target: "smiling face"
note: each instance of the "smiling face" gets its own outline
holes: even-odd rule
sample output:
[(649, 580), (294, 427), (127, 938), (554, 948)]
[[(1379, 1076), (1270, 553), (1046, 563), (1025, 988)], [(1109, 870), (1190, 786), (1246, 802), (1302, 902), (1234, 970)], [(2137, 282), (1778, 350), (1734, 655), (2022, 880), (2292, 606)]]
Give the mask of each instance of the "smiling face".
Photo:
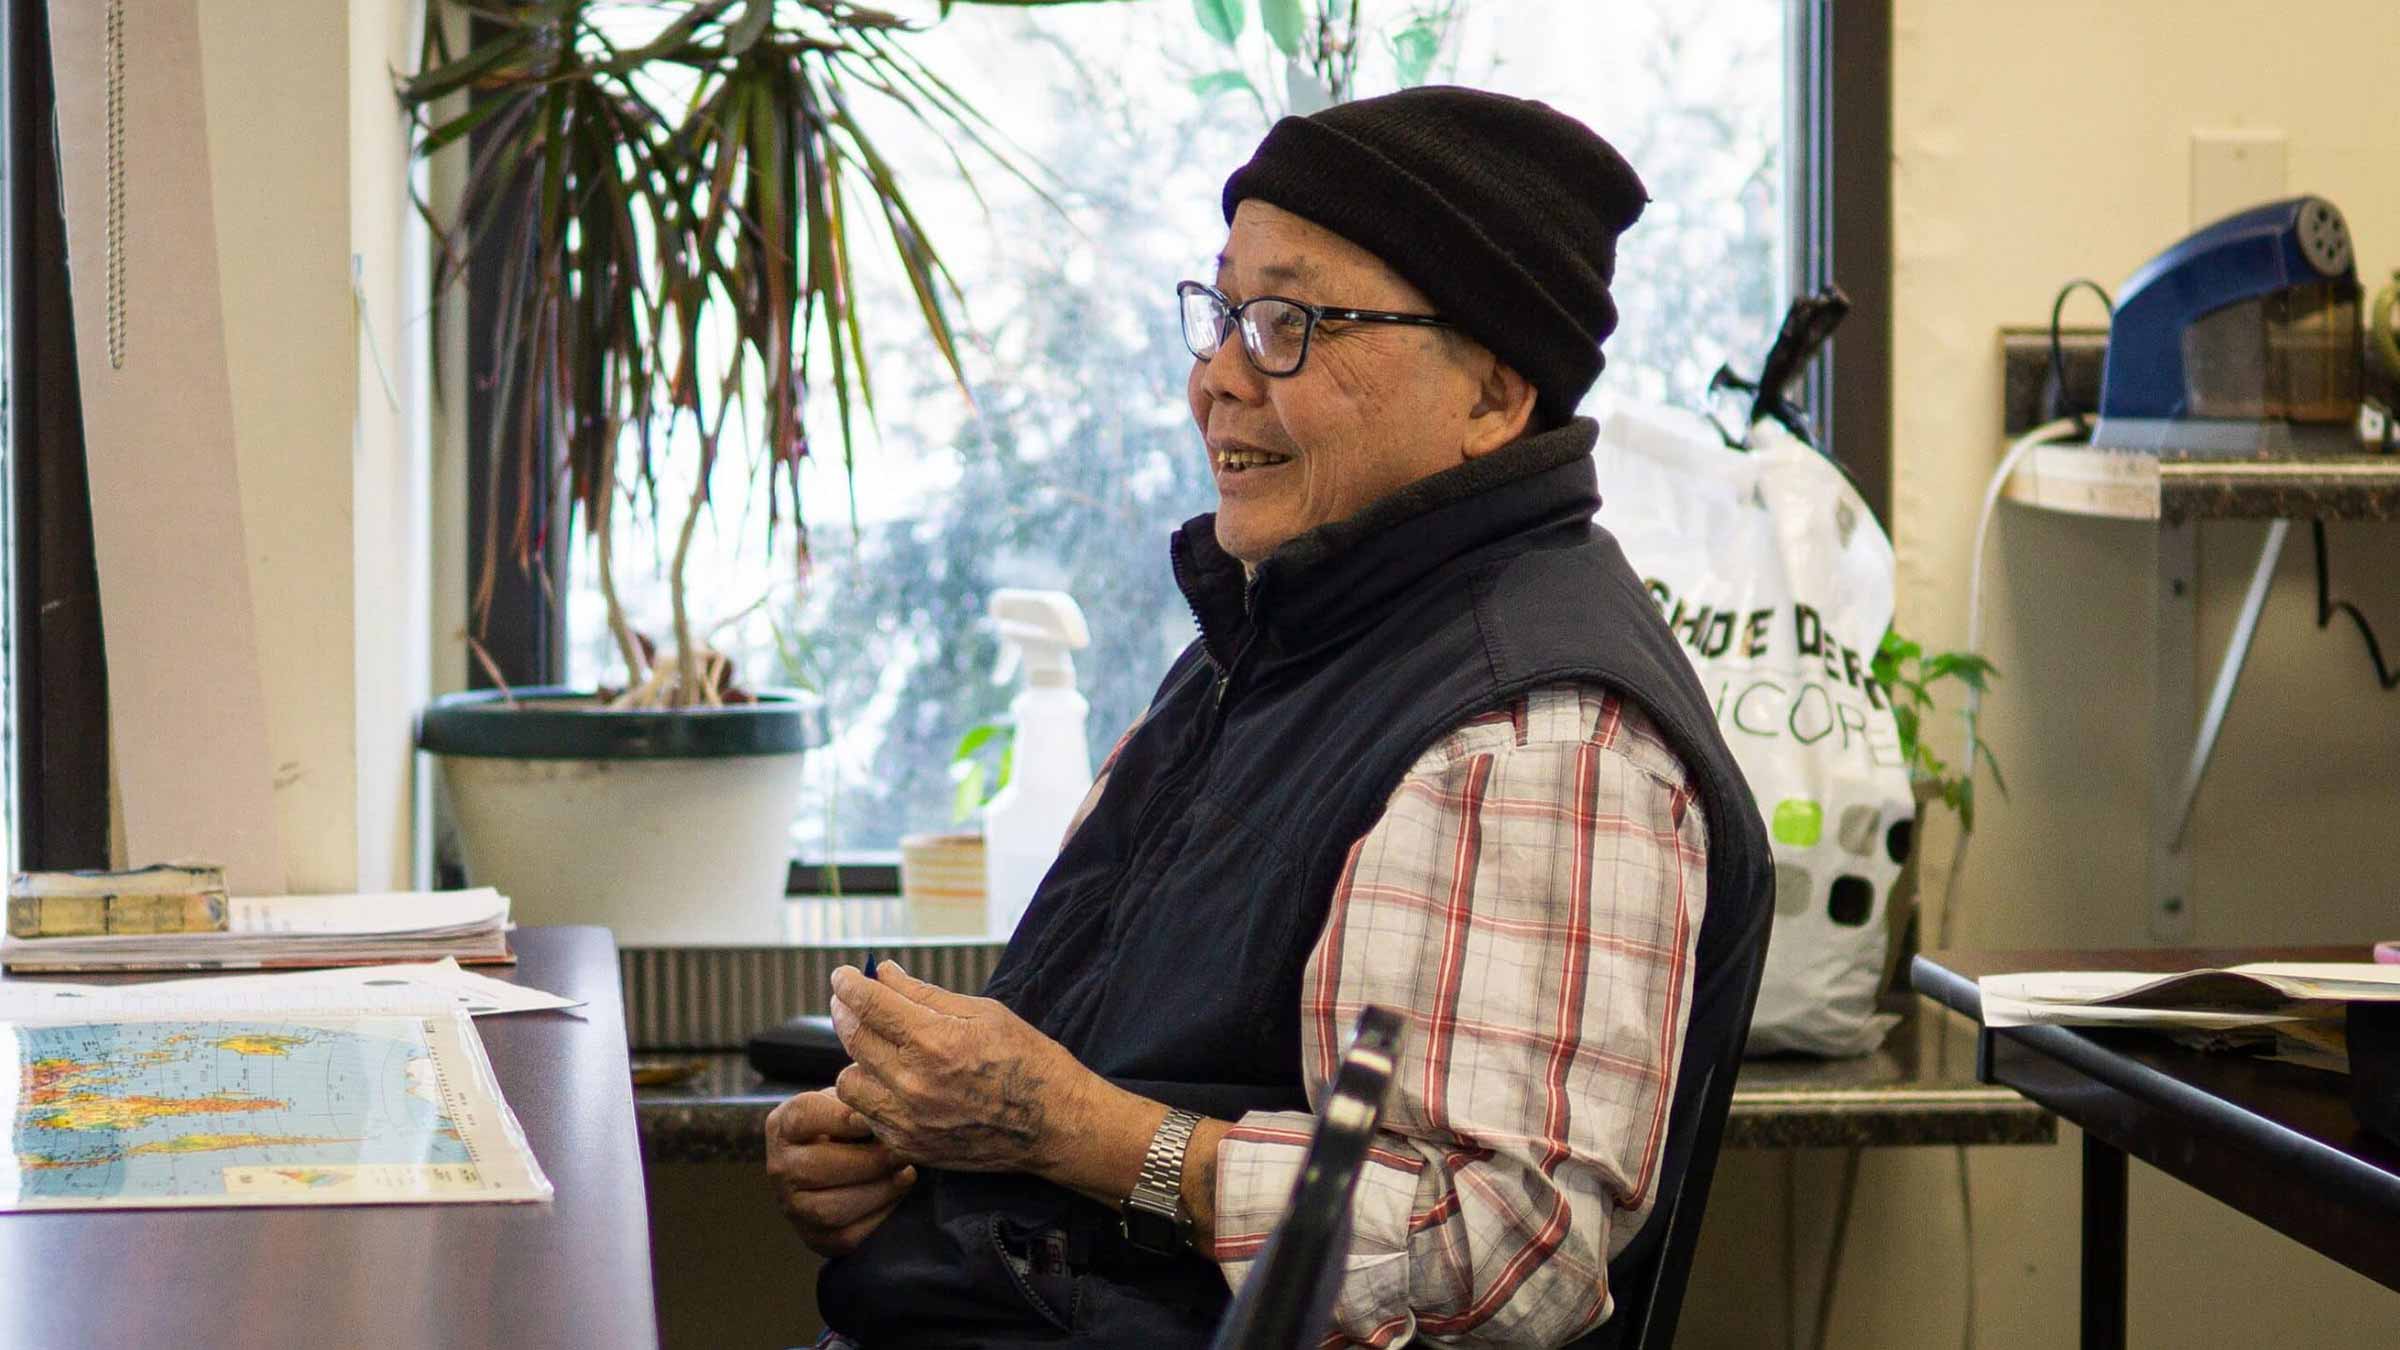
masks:
[[(1263, 377), (1250, 362), (1237, 335), (1229, 335), (1212, 360), (1194, 363), (1187, 390), (1221, 496), (1215, 528), (1221, 548), (1253, 565), (1299, 533), (1351, 516), (1395, 491), (1516, 440), (1529, 425), (1535, 394), (1529, 383), (1476, 342), (1452, 330), (1328, 319), (1317, 327), (1301, 371), (1285, 378)], [(1213, 283), (1234, 304), (1264, 294), (1327, 306), (1417, 314), (1438, 312), (1423, 293), (1370, 253), (1320, 226), (1255, 198), (1240, 202)]]

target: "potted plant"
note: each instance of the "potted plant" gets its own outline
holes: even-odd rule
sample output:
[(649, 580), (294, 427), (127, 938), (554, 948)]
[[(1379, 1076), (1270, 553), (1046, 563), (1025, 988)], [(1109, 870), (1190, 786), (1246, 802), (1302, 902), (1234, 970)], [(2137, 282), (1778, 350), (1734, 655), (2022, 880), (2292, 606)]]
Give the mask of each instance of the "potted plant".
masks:
[[(1964, 840), (1975, 828), (1975, 772), (1978, 762), (1990, 770), (1995, 786), (2006, 796), (2005, 782), (1988, 744), (1983, 741), (1971, 716), (1966, 721), (1966, 761), (1954, 767), (1933, 751), (1924, 738), (1924, 716), (1934, 708), (1933, 685), (1952, 680), (1978, 699), (1999, 674), (1988, 659), (1968, 651), (1926, 653), (1921, 645), (1893, 631), (1887, 632), (1871, 663), (1873, 676), (1889, 698), (1918, 813), (1918, 830), (1887, 910), (1889, 937), (1883, 983), (1887, 1005), (1908, 1008), (1915, 1000), (1900, 966), (1918, 949), (1921, 880), (1922, 826), (1927, 810), (1938, 801), (1956, 814), (1962, 839), (1953, 858), (1964, 856)], [(1946, 886), (1937, 949), (1949, 946), (1954, 909)]]
[[(561, 481), (568, 519), (587, 531), (623, 680), (616, 688), (491, 690), (443, 697), (420, 718), (418, 744), (437, 757), (471, 878), (508, 892), (524, 920), (606, 922), (626, 941), (749, 939), (774, 931), (804, 750), (823, 739), (810, 701), (794, 690), (746, 690), (696, 618), (686, 579), (723, 450), (741, 449), (769, 533), (806, 564), (798, 468), (814, 450), (802, 415), (807, 396), (830, 383), (845, 475), (853, 464), (852, 415), (874, 415), (854, 263), (879, 223), (913, 294), (926, 337), (964, 390), (947, 298), (957, 293), (890, 162), (853, 109), (862, 89), (993, 158), (976, 114), (909, 50), (910, 23), (843, 0), (549, 0), (438, 0), (428, 10), (423, 70), (398, 86), (426, 156), (463, 142), (472, 149), (457, 203), (426, 212), (438, 242), (437, 298), (477, 256), (499, 253), (498, 367), (473, 374), (496, 390), (493, 463), (525, 484)], [(664, 645), (637, 631), (619, 601), (615, 528), (624, 512), (668, 513), (674, 542), (665, 570), (672, 626)], [(479, 621), (502, 553), (533, 567), (540, 542), (522, 519), (505, 548), (490, 547), (476, 607)], [(1065, 4), (1069, 0), (943, 0), (953, 3)], [(449, 41), (461, 17), (471, 38)]]

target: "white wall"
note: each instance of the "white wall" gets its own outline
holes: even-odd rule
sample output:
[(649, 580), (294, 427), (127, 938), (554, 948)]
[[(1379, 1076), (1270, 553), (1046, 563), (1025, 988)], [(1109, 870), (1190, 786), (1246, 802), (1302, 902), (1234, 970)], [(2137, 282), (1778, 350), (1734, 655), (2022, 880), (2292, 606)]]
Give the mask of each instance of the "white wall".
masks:
[[(1895, 0), (1894, 146), (1896, 519), (1902, 626), (1930, 643), (1960, 643), (1975, 507), (2000, 451), (1998, 328), (2043, 322), (2060, 283), (2087, 274), (2111, 287), (2189, 227), (2189, 142), (2194, 129), (2273, 128), (2289, 136), (2289, 187), (2328, 195), (2349, 216), (2370, 290), (2400, 262), (2400, 129), (2391, 98), (2392, 14), (2389, 4), (2336, 0), (2279, 18), (2235, 3)], [(1986, 580), (1985, 648), (2005, 676), (1984, 717), (2014, 795), (1987, 798), (1964, 875), (1957, 943), (1975, 947), (2144, 945), (2153, 571), (2150, 528), (2002, 508)], [(2196, 943), (2341, 942), (2400, 935), (2400, 696), (2376, 692), (2354, 632), (2317, 632), (2304, 531), (2288, 554), (2196, 816)], [(2137, 1164), (2132, 1178), (2131, 1343), (2343, 1347), (2391, 1341), (2400, 1298)], [(1867, 1157), (1831, 1344), (1920, 1347), (1956, 1341), (1965, 1257), (1950, 1151), (1895, 1149)], [(2075, 1336), (2079, 1138), (2069, 1129), (2057, 1148), (1974, 1151), (1980, 1345), (2071, 1346)], [(1730, 1158), (1694, 1291), (1691, 1345), (1777, 1343), (1774, 1301), (1710, 1296), (1771, 1268), (1783, 1221), (1781, 1160)], [(2388, 565), (2400, 525), (2343, 524), (2331, 528), (2336, 588), (2362, 605), (2400, 649), (2400, 579)], [(2203, 666), (2221, 645), (2263, 526), (2203, 526)], [(1822, 1244), (1837, 1162), (1822, 1154), (1800, 1160), (1802, 1244)], [(1946, 861), (1947, 831), (1934, 831), (1928, 862)]]
[(349, 33), (350, 239), (363, 294), (355, 356), (358, 427), (354, 482), (353, 597), (357, 615), (383, 617), (354, 626), (357, 691), (355, 730), (359, 769), (359, 875), (361, 887), (398, 887), (429, 878), (428, 835), (420, 826), (426, 794), (414, 775), (413, 714), (428, 700), (432, 645), (432, 409), (425, 392), (430, 383), (429, 234), (410, 200), (410, 129), (393, 96), (393, 72), (414, 69), (422, 31), (421, 4), (390, 0), (351, 0)]
[[(405, 192), (406, 144), (388, 73), (414, 57), (414, 5), (383, 0), (206, 0), (198, 5), (225, 325), (246, 533), (288, 884), (294, 892), (391, 888), (409, 883), (414, 852), (408, 725), (425, 689), (427, 452), (416, 388), (424, 377), (423, 277)], [(365, 313), (398, 397), (387, 396), (352, 298), (352, 255), (363, 259)]]

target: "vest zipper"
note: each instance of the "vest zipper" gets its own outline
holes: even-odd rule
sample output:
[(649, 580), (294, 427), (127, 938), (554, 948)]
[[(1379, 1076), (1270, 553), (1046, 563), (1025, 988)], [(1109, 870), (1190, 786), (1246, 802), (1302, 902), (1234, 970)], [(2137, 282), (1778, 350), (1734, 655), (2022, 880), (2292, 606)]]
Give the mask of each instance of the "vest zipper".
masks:
[(1249, 633), (1226, 667), (1219, 672), (1214, 690), (1213, 711), (1219, 716), (1212, 716), (1209, 731), (1204, 743), (1212, 741), (1221, 722), (1221, 714), (1233, 675), (1239, 671), (1245, 658), (1257, 642), (1259, 636), (1256, 621), (1256, 601), (1259, 589), (1258, 575), (1254, 572), (1244, 579), (1243, 604), (1245, 616), (1252, 620)]
[[(1170, 803), (1182, 803), (1188, 799), (1187, 789), (1208, 761), (1223, 726), (1225, 702), (1234, 676), (1239, 672), (1259, 639), (1255, 626), (1226, 665), (1216, 672), (1205, 723), (1190, 754), (1170, 771), (1162, 785), (1145, 805), (1134, 826), (1135, 849), (1112, 883), (1112, 889), (1120, 888), (1127, 879), (1137, 874), (1154, 848), (1153, 828)], [(1244, 612), (1253, 612), (1258, 588), (1255, 576), (1245, 581)]]

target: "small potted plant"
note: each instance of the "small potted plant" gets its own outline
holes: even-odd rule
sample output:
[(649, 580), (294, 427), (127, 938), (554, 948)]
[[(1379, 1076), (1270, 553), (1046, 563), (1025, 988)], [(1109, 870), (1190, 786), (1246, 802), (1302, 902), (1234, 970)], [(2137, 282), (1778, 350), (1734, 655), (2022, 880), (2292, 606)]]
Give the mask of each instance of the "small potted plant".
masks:
[[(798, 470), (813, 449), (802, 413), (808, 395), (829, 384), (845, 473), (853, 462), (852, 415), (873, 416), (854, 263), (878, 225), (914, 294), (925, 336), (964, 389), (946, 297), (957, 298), (925, 227), (853, 104), (864, 89), (980, 148), (977, 115), (909, 51), (909, 23), (844, 0), (662, 0), (654, 4), (437, 0), (428, 10), (423, 71), (398, 87), (425, 156), (461, 142), (472, 148), (456, 206), (428, 213), (439, 247), (437, 297), (477, 255), (500, 254), (496, 368), (473, 373), (496, 390), (494, 463), (523, 483), (563, 482), (569, 521), (588, 533), (623, 680), (613, 688), (485, 690), (440, 698), (420, 719), (418, 744), (437, 758), (471, 878), (508, 892), (523, 920), (606, 922), (626, 941), (752, 939), (770, 931), (785, 884), (802, 752), (822, 739), (813, 706), (797, 691), (747, 689), (696, 617), (688, 584), (694, 540), (721, 463), (747, 464), (768, 534), (805, 564)], [(667, 514), (674, 548), (664, 567), (672, 619), (664, 646), (635, 628), (618, 599), (615, 525), (632, 510)], [(499, 555), (533, 567), (540, 542), (522, 520), (505, 548), (490, 548), (478, 594), (488, 600)], [(471, 36), (462, 48), (449, 40), (462, 17)]]
[[(1934, 686), (1949, 680), (1980, 698), (1999, 673), (1989, 660), (1972, 652), (1924, 652), (1923, 646), (1893, 631), (1888, 631), (1872, 661), (1873, 676), (1889, 698), (1918, 813), (1919, 828), (1888, 908), (1889, 940), (1882, 988), (1905, 1007), (1913, 1001), (1900, 965), (1918, 948), (1923, 820), (1928, 809), (1938, 801), (1957, 815), (1962, 840), (1975, 829), (1975, 771), (1978, 763), (1989, 769), (1994, 783), (2005, 798), (2006, 786), (1996, 759), (1971, 718), (1966, 721), (1966, 762), (1953, 767), (1926, 743), (1924, 717), (1935, 708)], [(1949, 946), (1952, 910), (1946, 890), (1937, 948)]]

